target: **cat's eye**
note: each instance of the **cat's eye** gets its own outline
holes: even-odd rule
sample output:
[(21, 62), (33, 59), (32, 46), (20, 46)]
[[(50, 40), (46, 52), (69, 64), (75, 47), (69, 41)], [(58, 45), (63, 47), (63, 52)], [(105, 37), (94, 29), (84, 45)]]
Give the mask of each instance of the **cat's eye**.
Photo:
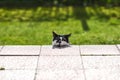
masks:
[(63, 37), (62, 41), (66, 41), (65, 37), (64, 39)]
[(57, 40), (60, 38), (58, 37), (54, 38)]

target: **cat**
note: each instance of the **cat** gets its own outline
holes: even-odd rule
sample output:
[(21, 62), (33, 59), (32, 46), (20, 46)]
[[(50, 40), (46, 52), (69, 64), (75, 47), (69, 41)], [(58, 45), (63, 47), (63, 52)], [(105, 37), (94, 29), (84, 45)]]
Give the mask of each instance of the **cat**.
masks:
[(63, 35), (59, 35), (53, 31), (53, 35), (52, 48), (58, 48), (69, 47), (70, 46), (69, 41), (69, 37), (71, 36), (71, 32), (70, 34)]

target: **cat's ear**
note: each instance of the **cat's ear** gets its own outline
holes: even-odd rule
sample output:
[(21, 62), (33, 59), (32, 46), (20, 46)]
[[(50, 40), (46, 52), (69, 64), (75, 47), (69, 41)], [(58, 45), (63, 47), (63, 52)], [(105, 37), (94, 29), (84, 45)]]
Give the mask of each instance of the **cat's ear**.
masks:
[(52, 32), (54, 37), (58, 36), (58, 33), (57, 35), (54, 31)]
[(71, 32), (70, 34), (67, 34), (66, 37), (70, 37), (71, 36)]

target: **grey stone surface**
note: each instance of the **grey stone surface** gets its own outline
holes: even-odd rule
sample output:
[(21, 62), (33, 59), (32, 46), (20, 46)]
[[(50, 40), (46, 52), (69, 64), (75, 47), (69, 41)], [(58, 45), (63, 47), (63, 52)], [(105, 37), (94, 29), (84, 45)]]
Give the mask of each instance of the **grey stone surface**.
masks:
[(85, 78), (83, 74), (83, 70), (49, 70), (43, 71), (45, 70), (39, 70), (36, 77), (36, 80), (85, 80)]
[(2, 47), (1, 45), (0, 48), (0, 52), (2, 48)]
[(0, 53), (0, 55), (39, 55), (40, 50), (40, 46), (32, 45), (16, 45), (12, 46), (14, 45), (9, 46), (11, 45), (8, 45), (4, 46), (4, 47)]
[(31, 69), (35, 69), (37, 65), (37, 61), (38, 57), (36, 56), (0, 56), (0, 67), (2, 67), (6, 69), (7, 70), (17, 70), (15, 69), (20, 70)]
[(82, 65), (81, 58), (80, 56), (40, 56), (38, 68), (36, 79), (37, 80), (85, 80), (84, 73), (83, 74), (83, 69)]
[(80, 46), (72, 45), (71, 47), (61, 48), (55, 48), (53, 49), (51, 45), (48, 46), (47, 44), (46, 46), (42, 46), (41, 51), (41, 56), (45, 56), (48, 55), (46, 56), (51, 55), (58, 55), (58, 56), (62, 55), (67, 56), (65, 55), (72, 56), (80, 56), (79, 47)]
[[(42, 45), (40, 57), (39, 55), (40, 51), (40, 46), (32, 46), (26, 45), (28, 46), (6, 46), (1, 50), (0, 55), (0, 67), (2, 67), (6, 69), (4, 70), (0, 70), (0, 80), (120, 80), (120, 56), (115, 56), (113, 55), (118, 55), (120, 54), (119, 49), (120, 49), (120, 45), (117, 45), (117, 47), (114, 45), (81, 45), (79, 49), (79, 46), (72, 45), (71, 47), (58, 49), (57, 48), (53, 49), (52, 50), (52, 46), (43, 46)], [(80, 52), (79, 50), (81, 50), (81, 54), (84, 55), (81, 60)], [(36, 68), (37, 67), (37, 74), (35, 74)], [(101, 56), (101, 55), (105, 55), (106, 56)], [(34, 55), (36, 56), (31, 56)], [(1, 49), (1, 45), (0, 47)], [(38, 58), (39, 56), (39, 60)]]
[(40, 69), (45, 70), (69, 70), (74, 69), (78, 70), (82, 69), (82, 64), (80, 56), (41, 56), (39, 60), (39, 61), (38, 69), (42, 70)]
[(120, 52), (120, 44), (117, 45), (117, 46), (119, 49)]
[(83, 62), (84, 67), (87, 80), (119, 80), (120, 78), (120, 56), (82, 56)]
[(120, 55), (120, 54), (116, 46), (114, 45), (82, 45), (81, 47), (80, 45), (81, 55)]
[(34, 80), (35, 72), (35, 70), (4, 70), (0, 71), (0, 80)]

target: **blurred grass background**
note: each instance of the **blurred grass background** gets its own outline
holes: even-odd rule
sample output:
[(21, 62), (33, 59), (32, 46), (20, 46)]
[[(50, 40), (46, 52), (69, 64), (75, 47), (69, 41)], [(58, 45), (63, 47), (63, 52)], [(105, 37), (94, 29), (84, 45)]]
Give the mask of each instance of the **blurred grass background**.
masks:
[(39, 45), (44, 45), (51, 44), (52, 42), (52, 31), (54, 31), (59, 34), (65, 34), (72, 33), (72, 35), (70, 38), (70, 43), (73, 44), (79, 45), (80, 44), (120, 44), (120, 7), (118, 6), (111, 7), (99, 6), (94, 6), (96, 7), (90, 6), (64, 6), (58, 7), (54, 6), (48, 7), (50, 6), (38, 6), (36, 7), (17, 7), (19, 8), (13, 7), (1, 7), (0, 10), (0, 45), (6, 44), (7, 45), (14, 45), (18, 44), (27, 45), (25, 44), (30, 45), (34, 44)]

